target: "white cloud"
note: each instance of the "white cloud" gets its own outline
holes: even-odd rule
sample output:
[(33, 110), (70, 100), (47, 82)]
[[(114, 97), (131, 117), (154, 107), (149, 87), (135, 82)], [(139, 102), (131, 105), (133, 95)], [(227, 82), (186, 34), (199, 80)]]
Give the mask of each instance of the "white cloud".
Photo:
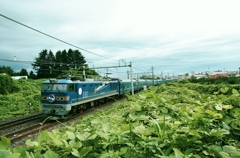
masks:
[[(50, 1), (44, 0), (35, 2), (30, 0), (25, 1), (25, 3), (13, 0), (0, 2), (0, 9), (2, 14), (28, 25), (41, 31), (82, 48), (111, 59), (109, 60), (84, 51), (82, 53), (88, 61), (94, 62), (95, 66), (112, 65), (117, 65), (120, 59), (125, 59), (128, 64), (131, 60), (137, 69), (145, 71), (151, 68), (151, 66), (155, 67), (156, 74), (160, 74), (162, 70), (172, 73), (182, 73), (191, 71), (194, 69), (205, 71), (209, 65), (216, 67), (234, 69), (239, 66), (238, 64), (240, 45), (239, 47), (240, 22), (238, 18), (240, 11), (238, 8), (240, 2), (236, 0), (226, 1), (228, 0), (198, 0), (194, 1), (190, 0), (151, 0), (147, 1), (141, 0), (118, 0), (92, 1), (74, 0), (70, 1), (56, 0)], [(12, 58), (13, 54), (19, 56), (19, 60), (34, 60), (43, 49), (51, 50), (54, 52), (65, 49), (74, 48), (70, 46), (33, 31), (8, 20), (0, 16), (1, 25), (0, 26), (0, 41), (2, 45), (0, 49), (1, 58)]]

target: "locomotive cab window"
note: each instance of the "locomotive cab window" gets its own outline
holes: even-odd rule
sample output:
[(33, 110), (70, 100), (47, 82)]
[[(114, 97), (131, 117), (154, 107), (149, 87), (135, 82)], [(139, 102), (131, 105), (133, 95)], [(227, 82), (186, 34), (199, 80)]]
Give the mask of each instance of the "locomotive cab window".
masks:
[(42, 84), (42, 90), (46, 91), (47, 90), (52, 90), (53, 89), (53, 85), (51, 84)]
[(68, 84), (68, 90), (69, 92), (73, 92), (74, 90), (74, 84)]
[(64, 91), (68, 90), (67, 89), (67, 84), (54, 84), (53, 86), (53, 90)]

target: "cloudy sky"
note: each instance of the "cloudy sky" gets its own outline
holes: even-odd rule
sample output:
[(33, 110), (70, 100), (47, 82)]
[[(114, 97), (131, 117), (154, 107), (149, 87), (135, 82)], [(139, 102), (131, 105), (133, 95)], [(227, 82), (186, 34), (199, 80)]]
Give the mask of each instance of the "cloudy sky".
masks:
[[(165, 75), (182, 74), (193, 71), (198, 72), (203, 72), (209, 70), (227, 70), (236, 71), (240, 66), (240, 22), (239, 18), (240, 12), (239, 8), (240, 4), (240, 0), (100, 0), (73, 0), (69, 1), (63, 0), (41, 0), (37, 1), (29, 0), (9, 0), (0, 2), (0, 65), (11, 66), (16, 72), (23, 68), (31, 71), (31, 64), (43, 49), (51, 50), (55, 53), (59, 50), (77, 49), (77, 48), (61, 42), (39, 33), (16, 23), (6, 18), (7, 17), (54, 37), (86, 50), (80, 50), (85, 58), (90, 63), (90, 67), (102, 67), (124, 65), (125, 60), (127, 65), (132, 61), (133, 67), (133, 72), (140, 74), (150, 72), (153, 66), (155, 75)], [(108, 72), (112, 73), (111, 77), (127, 77), (127, 71), (130, 68), (116, 68), (112, 69), (99, 69), (98, 72), (102, 74)], [(15, 56), (18, 61), (28, 61), (24, 63), (18, 62), (13, 62)]]

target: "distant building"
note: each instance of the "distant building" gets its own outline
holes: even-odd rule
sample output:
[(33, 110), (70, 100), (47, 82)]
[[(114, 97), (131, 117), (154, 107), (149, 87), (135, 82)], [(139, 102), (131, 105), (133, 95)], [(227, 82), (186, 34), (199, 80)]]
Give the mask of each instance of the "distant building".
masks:
[(205, 74), (196, 74), (194, 75), (191, 76), (198, 79), (201, 78), (205, 78), (209, 77)]
[(21, 79), (28, 79), (28, 76), (12, 76), (12, 78), (16, 80)]
[(214, 78), (223, 77), (227, 77), (228, 75), (228, 73), (224, 71), (224, 72), (219, 70), (217, 71), (210, 72), (210, 71), (206, 73), (209, 78)]

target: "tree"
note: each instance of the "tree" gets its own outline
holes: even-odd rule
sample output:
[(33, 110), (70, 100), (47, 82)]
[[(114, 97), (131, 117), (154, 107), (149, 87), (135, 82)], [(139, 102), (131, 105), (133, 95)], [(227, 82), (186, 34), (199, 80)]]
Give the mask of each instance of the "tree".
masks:
[(69, 64), (69, 68), (75, 68), (76, 64), (75, 66), (76, 57), (75, 54), (73, 50), (69, 49), (67, 53), (68, 59), (67, 63)]
[(83, 66), (86, 62), (85, 58), (78, 50), (72, 51), (74, 50), (69, 49), (67, 53), (68, 59), (69, 68), (78, 68)]
[(75, 55), (75, 64), (76, 64), (78, 68), (84, 66), (82, 65), (86, 64), (86, 62), (85, 58), (81, 53), (79, 50), (76, 50), (74, 51)]
[(20, 76), (28, 76), (28, 74), (27, 70), (22, 68), (19, 73)]
[(50, 50), (47, 56), (47, 60), (46, 58), (47, 64), (46, 64), (49, 68), (49, 77), (55, 77), (56, 76), (56, 72), (53, 72), (53, 69), (55, 69), (55, 61), (56, 59), (54, 55), (51, 50)]
[(37, 76), (37, 78), (43, 78), (56, 77), (60, 75), (61, 74), (69, 74), (69, 70), (75, 69), (77, 68), (81, 69), (84, 64), (86, 64), (86, 62), (85, 58), (81, 53), (79, 50), (74, 50), (70, 49), (67, 51), (65, 50), (56, 52), (56, 55), (54, 55), (50, 49), (49, 53), (47, 50), (43, 50), (40, 54), (39, 52), (39, 57), (37, 57), (36, 56), (35, 61), (32, 65), (34, 70), (36, 70)]
[(34, 79), (36, 79), (36, 76), (33, 71), (30, 71), (29, 76), (29, 78)]
[(3, 66), (5, 65), (1, 66), (0, 67), (0, 73), (5, 73), (11, 76), (15, 75), (14, 74), (14, 72), (12, 68), (8, 66)]
[(34, 70), (36, 70), (37, 76), (37, 78), (48, 78), (50, 73), (50, 71), (49, 64), (47, 58), (48, 60), (48, 54), (47, 50), (43, 50), (43, 51), (39, 53), (39, 57), (37, 57), (36, 56), (35, 61), (32, 65)]
[(55, 68), (56, 70), (60, 70), (60, 68), (62, 65), (62, 60), (63, 62), (62, 56), (62, 52), (61, 51), (57, 51), (56, 56), (55, 54), (55, 59), (56, 63), (55, 64)]

